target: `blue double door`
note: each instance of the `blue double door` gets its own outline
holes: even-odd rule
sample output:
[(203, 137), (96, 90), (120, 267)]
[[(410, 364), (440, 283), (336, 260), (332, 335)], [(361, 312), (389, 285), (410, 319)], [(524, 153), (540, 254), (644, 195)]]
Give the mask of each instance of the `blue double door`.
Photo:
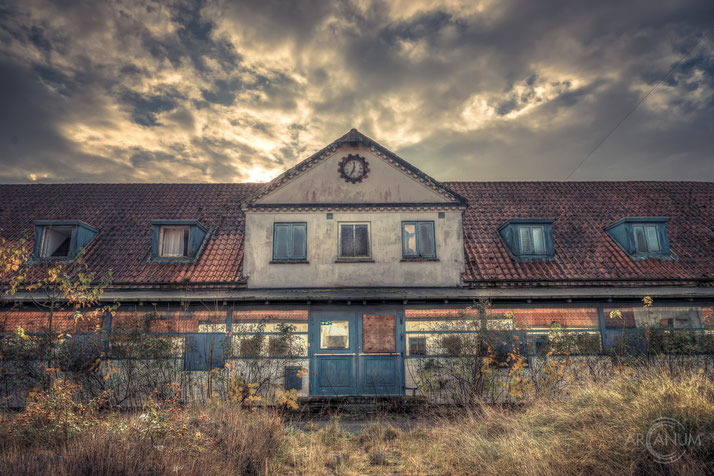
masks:
[(310, 313), (310, 395), (336, 396), (343, 395), (403, 395), (404, 370), (403, 313), (400, 309), (390, 308), (381, 308), (369, 309), (361, 306), (359, 311), (339, 309), (313, 309)]

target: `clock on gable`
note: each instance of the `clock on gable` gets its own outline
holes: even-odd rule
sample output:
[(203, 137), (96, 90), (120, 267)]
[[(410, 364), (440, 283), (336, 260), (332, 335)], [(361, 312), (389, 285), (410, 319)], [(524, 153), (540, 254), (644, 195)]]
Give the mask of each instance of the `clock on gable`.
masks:
[(346, 182), (353, 183), (363, 182), (361, 181), (366, 178), (370, 170), (369, 165), (365, 158), (358, 155), (350, 154), (342, 158), (338, 168), (340, 175)]

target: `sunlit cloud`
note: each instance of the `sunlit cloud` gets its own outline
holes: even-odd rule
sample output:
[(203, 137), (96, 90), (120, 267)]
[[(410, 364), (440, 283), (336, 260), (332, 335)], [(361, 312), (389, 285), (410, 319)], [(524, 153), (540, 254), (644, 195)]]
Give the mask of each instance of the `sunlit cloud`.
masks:
[[(91, 3), (24, 0), (0, 8), (0, 138), (0, 182), (121, 181), (186, 181), (209, 182), (268, 181), (355, 126), (439, 180), (511, 180), (562, 179), (701, 37), (714, 19), (713, 7), (698, 1), (575, 4), (566, 2), (364, 0), (285, 2), (266, 0), (234, 2), (218, 0), (154, 2), (149, 0)], [(714, 115), (714, 39), (702, 40), (681, 65), (573, 176), (578, 179), (714, 179), (711, 138)]]

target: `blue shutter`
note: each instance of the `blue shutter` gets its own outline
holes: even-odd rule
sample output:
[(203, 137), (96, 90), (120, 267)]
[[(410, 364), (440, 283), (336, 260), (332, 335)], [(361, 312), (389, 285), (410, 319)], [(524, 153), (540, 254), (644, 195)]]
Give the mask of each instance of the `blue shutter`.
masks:
[(223, 350), (225, 339), (225, 334), (219, 333), (207, 333), (203, 334), (186, 334), (184, 357), (184, 370), (189, 371), (206, 371), (210, 369), (223, 368), (225, 364)]
[(34, 257), (39, 258), (40, 256), (40, 249), (42, 241), (42, 237), (44, 228), (43, 226), (35, 226), (36, 234), (33, 253)]
[(76, 254), (88, 245), (97, 234), (99, 231), (85, 224), (81, 223), (74, 230), (74, 242), (72, 253), (74, 257)]
[(293, 389), (300, 390), (302, 389), (302, 379), (299, 375), (302, 367), (285, 367), (284, 372), (284, 389), (289, 390)]
[(197, 223), (191, 226), (190, 238), (189, 255), (194, 257), (198, 252), (207, 234), (207, 230)]

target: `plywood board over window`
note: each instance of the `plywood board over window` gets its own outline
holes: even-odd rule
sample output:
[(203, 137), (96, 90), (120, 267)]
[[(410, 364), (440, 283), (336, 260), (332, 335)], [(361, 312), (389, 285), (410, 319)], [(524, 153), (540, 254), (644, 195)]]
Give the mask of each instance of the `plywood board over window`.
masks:
[(392, 314), (372, 315), (365, 314), (363, 317), (363, 340), (362, 351), (365, 353), (391, 353), (396, 352), (396, 316)]

